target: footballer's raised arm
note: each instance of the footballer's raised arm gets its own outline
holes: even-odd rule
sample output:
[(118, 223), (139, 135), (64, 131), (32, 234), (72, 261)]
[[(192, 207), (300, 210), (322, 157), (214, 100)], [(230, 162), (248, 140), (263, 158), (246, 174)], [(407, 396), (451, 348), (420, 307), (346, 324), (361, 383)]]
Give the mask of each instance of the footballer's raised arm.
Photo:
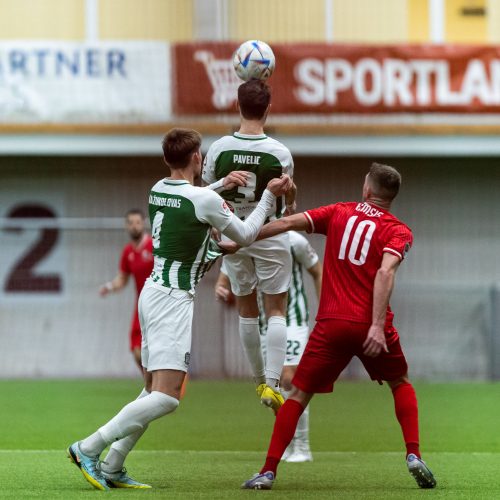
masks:
[(310, 223), (303, 212), (289, 216), (267, 223), (261, 230), (257, 238), (259, 240), (280, 234), (291, 230), (302, 231), (310, 230)]
[(281, 178), (274, 178), (268, 184), (257, 206), (250, 215), (244, 222), (235, 217), (222, 233), (228, 237), (239, 245), (243, 246), (247, 246), (254, 242), (267, 216), (271, 215), (274, 209), (275, 198), (284, 194), (290, 189), (292, 182), (288, 175), (282, 175)]
[(244, 222), (239, 219), (231, 213), (223, 199), (217, 194), (212, 191), (202, 189), (205, 193), (203, 201), (197, 208), (199, 220), (206, 222), (215, 228), (219, 230), (226, 236), (241, 246), (248, 246), (254, 241), (266, 218), (273, 213), (276, 196), (282, 196), (290, 187), (290, 178), (285, 175), (278, 179), (273, 179), (268, 183), (268, 187), (265, 189), (257, 206)]

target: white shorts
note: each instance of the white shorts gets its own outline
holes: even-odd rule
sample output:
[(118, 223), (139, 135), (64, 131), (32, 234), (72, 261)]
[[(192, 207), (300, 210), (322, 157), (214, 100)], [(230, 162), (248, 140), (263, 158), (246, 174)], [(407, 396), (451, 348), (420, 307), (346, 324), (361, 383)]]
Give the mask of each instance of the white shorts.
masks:
[(142, 333), (141, 357), (143, 367), (148, 371), (164, 369), (180, 370), (186, 372), (189, 364), (191, 345), (193, 309), (193, 296), (187, 292), (182, 290), (163, 287), (146, 282), (139, 298), (138, 310)]
[(231, 285), (232, 292), (237, 296), (247, 296), (258, 286), (259, 290), (266, 294), (278, 294), (288, 291), (291, 279), (292, 261), (288, 232), (279, 235), (256, 242), (248, 247), (244, 247), (234, 254), (225, 256), (224, 262)]
[(289, 326), (287, 329), (287, 348), (284, 366), (294, 366), (298, 365), (306, 346), (309, 336), (309, 326)]

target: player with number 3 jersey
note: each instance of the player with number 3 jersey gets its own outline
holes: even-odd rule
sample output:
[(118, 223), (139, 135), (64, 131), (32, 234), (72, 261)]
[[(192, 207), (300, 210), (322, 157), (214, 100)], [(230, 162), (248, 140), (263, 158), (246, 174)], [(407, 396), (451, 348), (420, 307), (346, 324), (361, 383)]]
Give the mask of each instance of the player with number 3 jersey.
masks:
[(325, 252), (322, 291), (316, 323), (292, 381), (292, 393), (278, 413), (265, 464), (261, 471), (241, 485), (246, 489), (271, 489), (279, 462), (294, 433), (299, 418), (314, 394), (331, 392), (335, 381), (354, 355), (359, 358), (372, 379), (387, 382), (394, 397), (396, 416), (400, 424), (406, 446), (407, 468), (421, 488), (432, 488), (437, 485), (434, 476), (420, 456), (419, 441), (418, 410), (416, 395), (407, 375), (408, 366), (400, 344), (398, 334), (392, 323), (393, 317), (389, 304), (397, 269), (412, 245), (413, 237), (410, 229), (389, 212), (392, 201), (399, 191), (401, 176), (393, 167), (374, 163), (365, 178), (362, 203), (336, 203), (272, 222), (264, 227), (259, 236), (263, 238), (294, 229), (323, 234), (327, 237)]
[[(284, 401), (279, 390), (279, 383), (285, 359), (287, 330), (286, 319), (287, 291), (290, 283), (292, 267), (288, 234), (279, 234), (254, 244), (226, 257), (225, 262), (232, 291), (237, 298), (240, 338), (253, 372), (258, 394), (263, 404), (277, 411)], [(262, 80), (251, 80), (241, 85), (238, 90), (238, 102), (241, 121), (240, 130), (233, 135), (223, 137), (211, 145), (205, 158), (202, 177), (205, 182), (222, 196), (241, 220), (245, 220), (255, 209), (268, 182), (284, 174), (293, 177), (293, 161), (289, 150), (280, 142), (265, 135), (263, 128), (270, 108), (271, 90)], [(257, 285), (263, 295), (268, 327), (266, 346), (267, 357), (265, 363), (261, 352), (259, 330), (259, 310), (256, 294)], [(291, 210), (294, 205), (295, 191), (276, 199), (274, 210), (268, 220), (280, 218), (287, 208)], [(235, 171), (244, 173), (246, 182), (229, 190), (223, 188), (223, 182), (226, 176)]]

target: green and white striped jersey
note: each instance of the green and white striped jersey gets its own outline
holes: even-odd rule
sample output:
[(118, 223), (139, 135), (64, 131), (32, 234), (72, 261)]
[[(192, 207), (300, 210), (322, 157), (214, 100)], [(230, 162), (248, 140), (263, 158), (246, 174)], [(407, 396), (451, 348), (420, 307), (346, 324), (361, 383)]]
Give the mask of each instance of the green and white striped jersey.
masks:
[(318, 261), (319, 257), (306, 238), (294, 231), (289, 231), (290, 242), (292, 257), (292, 274), (290, 286), (288, 293), (287, 318), (287, 326), (307, 326), (309, 321), (309, 309), (303, 281), (303, 268), (308, 269), (315, 265)]
[[(284, 173), (293, 176), (293, 161), (290, 151), (280, 142), (265, 135), (246, 135), (235, 132), (233, 136), (225, 136), (213, 143), (210, 147), (204, 160), (202, 178), (206, 183), (211, 184), (221, 179), (233, 171), (237, 170), (250, 172), (246, 187), (237, 187), (230, 190), (218, 191), (221, 195), (234, 209), (237, 216), (243, 221), (251, 213), (258, 203), (269, 181), (273, 178), (278, 178)], [(269, 219), (280, 218), (285, 210), (284, 196), (276, 199), (274, 215)]]
[(211, 227), (224, 231), (234, 217), (223, 199), (215, 192), (205, 188), (196, 187), (183, 180), (162, 179), (153, 186), (149, 198), (149, 213), (152, 229), (154, 264), (151, 280), (162, 286), (182, 289), (193, 293), (196, 286), (202, 277), (221, 254), (216, 244), (211, 239)]

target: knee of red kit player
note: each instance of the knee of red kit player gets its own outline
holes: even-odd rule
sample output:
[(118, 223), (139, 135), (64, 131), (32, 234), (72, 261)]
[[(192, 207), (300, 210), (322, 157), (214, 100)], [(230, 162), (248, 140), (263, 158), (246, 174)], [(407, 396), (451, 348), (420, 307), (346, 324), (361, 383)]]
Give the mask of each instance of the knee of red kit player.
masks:
[(398, 378), (387, 382), (393, 392), (402, 386), (411, 386), (410, 380), (409, 379), (407, 375)]

